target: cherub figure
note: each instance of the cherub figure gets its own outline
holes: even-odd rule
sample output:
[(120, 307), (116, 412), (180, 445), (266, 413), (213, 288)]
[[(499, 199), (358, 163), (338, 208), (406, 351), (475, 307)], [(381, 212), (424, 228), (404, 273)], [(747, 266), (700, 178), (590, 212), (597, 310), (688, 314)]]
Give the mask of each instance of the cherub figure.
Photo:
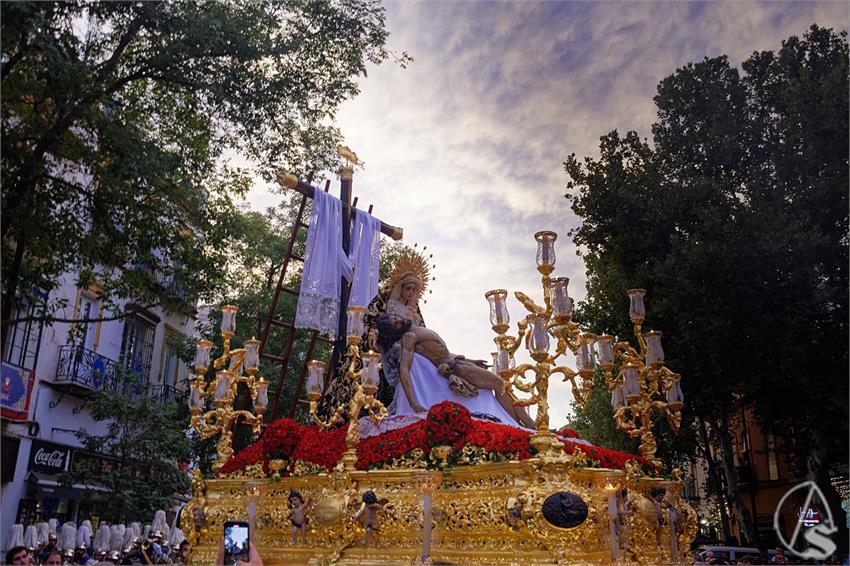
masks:
[(307, 525), (309, 521), (307, 514), (312, 506), (312, 502), (306, 502), (300, 492), (292, 490), (288, 497), (290, 508), (287, 518), (291, 521), (292, 529), (292, 545), (298, 544), (298, 533), (301, 532), (301, 543), (306, 545), (306, 539)]
[(510, 499), (508, 501), (508, 507), (506, 519), (510, 527), (516, 531), (521, 525), (523, 517), (522, 516), (523, 511), (527, 503), (527, 499), (525, 494), (520, 494), (512, 503)]
[(363, 494), (362, 499), (363, 503), (354, 517), (355, 520), (361, 520), (365, 528), (365, 535), (362, 544), (368, 544), (372, 534), (379, 531), (377, 515), (389, 501), (386, 499), (379, 500), (373, 491), (369, 490)]

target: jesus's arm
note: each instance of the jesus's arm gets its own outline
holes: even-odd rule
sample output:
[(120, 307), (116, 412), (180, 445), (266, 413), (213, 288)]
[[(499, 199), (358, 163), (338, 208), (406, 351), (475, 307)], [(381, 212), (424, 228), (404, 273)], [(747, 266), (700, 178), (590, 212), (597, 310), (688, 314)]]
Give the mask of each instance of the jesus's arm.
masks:
[(416, 335), (412, 332), (408, 332), (401, 338), (401, 346), (399, 376), (402, 387), (412, 410), (417, 413), (421, 413), (427, 410), (417, 402), (414, 393), (410, 373), (414, 355), (414, 351), (417, 341)]

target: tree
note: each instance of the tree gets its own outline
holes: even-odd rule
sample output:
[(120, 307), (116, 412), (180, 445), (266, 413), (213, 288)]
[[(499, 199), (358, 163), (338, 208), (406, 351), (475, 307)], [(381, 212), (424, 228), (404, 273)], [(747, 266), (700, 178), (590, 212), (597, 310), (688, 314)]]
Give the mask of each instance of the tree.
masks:
[(192, 445), (185, 432), (188, 421), (188, 409), (172, 401), (159, 404), (145, 397), (135, 400), (126, 394), (134, 384), (137, 376), (129, 374), (116, 377), (115, 387), (105, 387), (91, 393), (87, 401), (94, 422), (108, 422), (107, 431), (104, 435), (95, 435), (81, 429), (77, 434), (85, 449), (96, 454), (96, 458), (87, 461), (104, 467), (99, 468), (83, 467), (70, 470), (64, 479), (66, 483), (97, 484), (108, 491), (111, 512), (116, 522), (144, 521), (150, 519), (157, 510), (169, 507), (175, 495), (186, 493), (189, 487), (188, 477), (180, 464), (190, 461)]
[[(145, 306), (160, 305), (171, 311), (188, 312), (196, 299), (209, 299), (219, 293), (227, 257), (219, 243), (229, 238), (233, 195), (246, 190), (246, 177), (221, 158), (236, 153), (256, 162), (260, 172), (269, 176), (279, 166), (298, 172), (326, 169), (339, 136), (332, 119), (339, 104), (359, 92), (355, 79), (364, 73), (367, 60), (378, 64), (387, 57), (384, 11), (374, 0), (335, 0), (232, 2), (94, 3), (79, 0), (68, 2), (17, 2), (1, 4), (0, 77), (2, 88), (2, 320), (4, 335), (15, 307), (28, 300), (39, 303), (37, 288), (53, 287), (64, 273), (77, 273), (80, 288), (98, 282), (107, 319), (125, 316), (117, 305), (127, 297)], [(60, 304), (53, 301), (42, 318), (50, 322)]]
[[(624, 291), (632, 286), (648, 289), (648, 322), (664, 331), (669, 365), (682, 373), (686, 402), (683, 430), (694, 430), (704, 439), (699, 448), (731, 505), (746, 540), (755, 540), (751, 522), (738, 494), (729, 421), (742, 406), (753, 407), (764, 429), (791, 438), (799, 470), (815, 479), (831, 500), (837, 517), (839, 500), (828, 480), (830, 469), (847, 459), (848, 131), (848, 48), (845, 34), (813, 26), (802, 38), (790, 37), (777, 52), (754, 53), (743, 65), (744, 75), (722, 56), (687, 65), (661, 81), (655, 101), (659, 111), (651, 145), (632, 131), (622, 137), (615, 131), (601, 138), (599, 159), (569, 157), (565, 163), (571, 207), (584, 221), (571, 235), (583, 254), (588, 272), (588, 296), (577, 315), (584, 323), (614, 330), (620, 337), (631, 334), (619, 317), (628, 304)], [(722, 462), (715, 461), (707, 447), (712, 438), (720, 443)]]

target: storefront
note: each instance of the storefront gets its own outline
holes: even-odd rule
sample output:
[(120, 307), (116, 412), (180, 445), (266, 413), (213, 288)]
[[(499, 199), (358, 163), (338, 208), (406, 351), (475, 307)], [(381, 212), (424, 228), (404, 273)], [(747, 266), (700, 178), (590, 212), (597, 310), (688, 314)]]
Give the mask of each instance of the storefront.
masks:
[(17, 513), (18, 521), (27, 524), (56, 517), (60, 522), (89, 519), (94, 516), (104, 519), (104, 512), (108, 513), (108, 499), (106, 490), (95, 482), (79, 483), (68, 483), (67, 474), (75, 465), (76, 460), (88, 459), (92, 456), (77, 448), (44, 440), (34, 439), (32, 443), (27, 468), (25, 497), (20, 500)]

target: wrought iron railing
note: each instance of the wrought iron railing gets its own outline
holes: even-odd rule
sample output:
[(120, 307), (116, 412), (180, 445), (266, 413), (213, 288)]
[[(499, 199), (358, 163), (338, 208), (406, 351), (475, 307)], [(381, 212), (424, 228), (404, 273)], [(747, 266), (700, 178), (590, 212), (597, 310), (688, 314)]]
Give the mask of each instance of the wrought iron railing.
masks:
[(155, 385), (151, 387), (150, 399), (155, 402), (162, 403), (170, 401), (174, 401), (180, 404), (185, 404), (187, 397), (187, 392), (170, 385)]
[(73, 383), (89, 389), (100, 390), (115, 383), (120, 367), (117, 362), (78, 345), (67, 345), (59, 347), (59, 358), (55, 382), (60, 383)]
[(181, 403), (185, 401), (186, 393), (170, 385), (157, 385), (149, 388), (143, 375), (124, 367), (115, 361), (78, 345), (60, 346), (55, 382), (75, 384), (94, 391), (101, 390), (113, 391), (133, 400), (139, 400), (147, 396), (155, 402), (163, 403), (171, 399)]

